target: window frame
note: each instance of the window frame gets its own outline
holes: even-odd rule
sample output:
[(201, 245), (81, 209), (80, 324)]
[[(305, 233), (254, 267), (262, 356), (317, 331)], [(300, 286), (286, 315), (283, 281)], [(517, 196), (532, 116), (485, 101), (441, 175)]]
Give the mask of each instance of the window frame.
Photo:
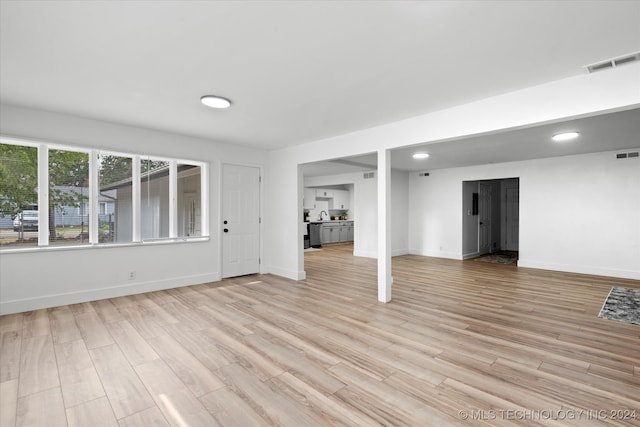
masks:
[[(38, 226), (38, 246), (11, 247), (1, 246), (0, 253), (24, 252), (48, 250), (74, 250), (92, 248), (107, 248), (146, 245), (209, 241), (210, 237), (209, 213), (210, 209), (209, 184), (209, 162), (147, 154), (130, 153), (107, 149), (91, 148), (10, 137), (0, 135), (0, 144), (14, 145), (37, 148), (37, 181), (38, 185), (37, 194), (39, 218), (49, 218), (49, 150), (59, 150), (80, 152), (89, 154), (89, 244), (77, 245), (50, 245), (48, 227)], [(99, 195), (100, 191), (98, 155), (113, 155), (132, 159), (132, 210), (131, 214), (132, 224), (132, 238), (130, 242), (99, 242)], [(146, 239), (141, 238), (141, 209), (142, 197), (141, 178), (141, 159), (169, 161), (169, 237)], [(178, 236), (178, 174), (177, 169), (178, 165), (190, 165), (200, 167), (201, 236)]]

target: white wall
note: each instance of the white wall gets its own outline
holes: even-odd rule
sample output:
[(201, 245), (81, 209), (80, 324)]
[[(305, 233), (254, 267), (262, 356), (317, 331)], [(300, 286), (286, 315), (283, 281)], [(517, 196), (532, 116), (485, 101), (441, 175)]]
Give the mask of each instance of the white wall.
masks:
[(409, 207), (409, 172), (392, 170), (391, 177), (391, 248), (393, 256), (403, 255), (409, 253), (409, 232), (410, 228), (408, 223)]
[[(147, 244), (128, 247), (89, 247), (75, 250), (62, 248), (38, 250), (18, 253), (3, 252), (0, 256), (0, 313), (7, 313), (168, 288), (219, 280), (221, 268), (220, 263), (219, 219), (220, 205), (220, 169), (223, 162), (249, 164), (261, 166), (265, 164), (266, 152), (204, 140), (65, 115), (10, 106), (1, 105), (0, 133), (7, 136), (138, 154), (146, 154), (209, 162), (210, 218), (211, 237), (209, 241), (173, 244)], [(129, 271), (136, 271), (136, 280), (128, 280)]]
[(413, 231), (409, 236), (410, 253), (449, 258), (460, 259), (464, 256), (462, 226), (462, 181), (468, 181), (520, 177), (520, 243), (519, 266), (629, 278), (640, 279), (640, 175), (640, 159), (615, 159), (615, 152), (601, 153), (432, 171), (430, 177), (423, 178), (411, 173), (409, 184), (410, 203), (409, 226)]

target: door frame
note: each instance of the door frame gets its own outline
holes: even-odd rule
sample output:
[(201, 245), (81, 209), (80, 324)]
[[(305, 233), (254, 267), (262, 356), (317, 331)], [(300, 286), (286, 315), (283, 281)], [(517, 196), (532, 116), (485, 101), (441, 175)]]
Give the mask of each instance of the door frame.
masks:
[(223, 173), (225, 165), (258, 168), (260, 178), (259, 185), (259, 214), (260, 218), (259, 229), (259, 274), (265, 274), (264, 257), (264, 220), (264, 181), (262, 178), (264, 175), (264, 167), (260, 164), (232, 162), (220, 162), (217, 173), (218, 185), (217, 187), (218, 191), (217, 198), (210, 197), (210, 200), (216, 200), (217, 204), (216, 219), (217, 226), (211, 229), (216, 232), (218, 256), (219, 276), (222, 281), (223, 274), (223, 227), (222, 219), (223, 213), (223, 198), (224, 184)]
[[(490, 252), (497, 250), (505, 250), (502, 248), (504, 233), (504, 208), (503, 204), (504, 190), (504, 183), (516, 179), (519, 196), (521, 191), (520, 180), (520, 176), (511, 176), (513, 177), (469, 180), (462, 180), (462, 248), (461, 259), (469, 259), (477, 257), (481, 255), (479, 249), (479, 219), (472, 210), (472, 195), (477, 192), (479, 197), (480, 187), (480, 183), (500, 183), (500, 195), (492, 194), (493, 201), (491, 209), (498, 209), (500, 217), (499, 224), (492, 220), (491, 228), (500, 233), (498, 241), (500, 247), (494, 248), (490, 243)], [(500, 207), (494, 206), (498, 199), (500, 202)], [(520, 228), (520, 223), (518, 223), (518, 233)], [(518, 200), (518, 211), (520, 204)], [(493, 241), (493, 233), (491, 233)]]

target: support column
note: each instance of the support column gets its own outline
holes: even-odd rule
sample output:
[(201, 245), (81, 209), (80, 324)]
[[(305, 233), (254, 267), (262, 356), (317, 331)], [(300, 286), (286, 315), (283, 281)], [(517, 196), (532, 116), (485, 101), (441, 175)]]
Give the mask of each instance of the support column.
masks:
[(385, 303), (391, 301), (391, 291), (393, 279), (391, 274), (392, 270), (391, 251), (391, 235), (390, 212), (391, 203), (390, 198), (390, 183), (391, 177), (390, 158), (391, 154), (389, 150), (378, 150), (378, 178), (377, 182), (378, 188), (378, 255), (378, 300)]

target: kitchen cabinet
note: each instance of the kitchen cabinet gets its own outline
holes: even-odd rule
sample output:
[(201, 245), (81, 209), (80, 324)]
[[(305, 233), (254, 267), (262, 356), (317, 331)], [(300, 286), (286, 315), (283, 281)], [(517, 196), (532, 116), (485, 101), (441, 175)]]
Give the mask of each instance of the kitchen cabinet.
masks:
[(316, 207), (316, 189), (312, 188), (304, 188), (303, 199), (303, 208), (306, 209), (315, 209)]
[(332, 204), (330, 209), (337, 210), (349, 210), (350, 192), (345, 190), (333, 190), (333, 199)]
[(337, 224), (323, 224), (322, 229), (322, 244), (336, 243), (341, 241), (339, 239), (340, 237), (340, 226)]
[(333, 198), (334, 196), (334, 191), (336, 190), (323, 189), (320, 188), (316, 189), (316, 198)]
[(354, 240), (353, 225), (353, 221), (338, 221), (334, 222), (330, 222), (322, 223), (321, 236), (322, 240), (322, 244), (349, 242)]

